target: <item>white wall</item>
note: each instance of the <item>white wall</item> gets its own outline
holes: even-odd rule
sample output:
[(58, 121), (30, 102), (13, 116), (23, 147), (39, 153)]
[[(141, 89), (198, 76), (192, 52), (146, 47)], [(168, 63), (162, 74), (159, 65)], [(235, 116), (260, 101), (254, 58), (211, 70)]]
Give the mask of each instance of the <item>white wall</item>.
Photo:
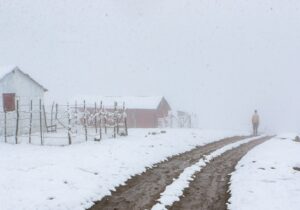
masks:
[[(4, 135), (4, 123), (3, 102), (2, 93), (16, 93), (16, 98), (19, 102), (19, 113), (20, 117), (19, 124), (19, 128), (20, 134), (27, 133), (29, 129), (30, 103), (31, 99), (33, 102), (33, 116), (32, 131), (35, 132), (39, 130), (39, 99), (41, 99), (43, 104), (44, 98), (44, 92), (43, 88), (39, 86), (21, 72), (17, 70), (15, 70), (5, 76), (0, 82), (0, 126), (0, 135)], [(16, 117), (16, 112), (8, 112), (7, 115), (7, 135), (15, 135)], [(44, 116), (43, 119), (43, 129), (44, 127)]]

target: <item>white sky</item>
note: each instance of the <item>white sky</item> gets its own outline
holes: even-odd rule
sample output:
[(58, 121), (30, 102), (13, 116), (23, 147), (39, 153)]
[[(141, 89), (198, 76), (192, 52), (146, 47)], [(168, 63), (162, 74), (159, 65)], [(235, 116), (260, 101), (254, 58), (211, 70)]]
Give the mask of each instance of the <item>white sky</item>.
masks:
[(192, 0), (102, 0), (0, 0), (0, 65), (17, 64), (21, 69), (30, 74), (50, 90), (46, 98), (60, 101), (80, 94), (95, 95), (165, 95), (174, 108), (198, 113), (201, 127), (222, 128), (245, 128), (250, 126), (250, 117), (256, 107), (261, 115), (264, 129), (275, 131), (300, 131), (300, 0)]

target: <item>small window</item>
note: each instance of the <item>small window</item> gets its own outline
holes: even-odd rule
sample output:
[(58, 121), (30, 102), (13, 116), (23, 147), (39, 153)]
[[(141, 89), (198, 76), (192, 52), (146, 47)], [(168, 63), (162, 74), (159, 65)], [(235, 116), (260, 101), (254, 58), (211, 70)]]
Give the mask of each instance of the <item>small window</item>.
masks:
[(4, 93), (3, 96), (3, 107), (4, 111), (8, 112), (13, 111), (15, 111), (15, 93)]

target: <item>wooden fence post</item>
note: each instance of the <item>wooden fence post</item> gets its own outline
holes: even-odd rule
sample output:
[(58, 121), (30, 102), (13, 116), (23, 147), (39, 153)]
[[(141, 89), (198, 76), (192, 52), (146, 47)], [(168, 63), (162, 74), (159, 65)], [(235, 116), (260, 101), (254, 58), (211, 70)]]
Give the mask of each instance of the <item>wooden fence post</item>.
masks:
[(31, 99), (30, 104), (30, 115), (29, 130), (29, 143), (31, 143), (31, 139), (32, 127), (32, 118), (33, 112), (32, 114), (33, 108), (33, 103)]
[(84, 122), (85, 136), (85, 140), (87, 141), (88, 140), (87, 133), (87, 126), (86, 111), (86, 103), (84, 99), (84, 106), (83, 104), (84, 108), (83, 106), (84, 110)]
[[(43, 111), (44, 121), (47, 134), (49, 132), (48, 127), (49, 129), (47, 122), (47, 117), (45, 107), (44, 103), (42, 106)], [(52, 131), (52, 128), (51, 129)]]
[(16, 126), (15, 139), (15, 143), (18, 144), (18, 139), (19, 125), (19, 100), (17, 100), (16, 103), (16, 116), (17, 114), (16, 122)]
[(128, 136), (128, 132), (127, 123), (127, 118), (126, 116), (124, 120), (125, 128), (125, 135)]
[(51, 130), (52, 133), (54, 131), (53, 120), (53, 116), (54, 104), (55, 104), (53, 101), (51, 108), (51, 118), (50, 122), (51, 126), (50, 124)]
[(107, 114), (105, 114), (104, 117), (104, 124), (105, 134), (107, 134)]
[(115, 139), (116, 137), (116, 127), (114, 122), (114, 128), (113, 126), (114, 130), (113, 133), (114, 131), (113, 136)]
[(117, 132), (115, 133), (119, 134), (119, 117), (118, 114), (116, 118), (117, 128)]
[(43, 135), (42, 120), (42, 102), (40, 98), (39, 100), (39, 114), (40, 128), (40, 136), (41, 144), (42, 146), (44, 142), (43, 141)]
[(115, 139), (116, 137), (116, 128), (117, 118), (116, 111), (117, 107), (117, 103), (115, 101), (114, 108), (114, 116), (113, 114), (114, 122), (114, 134), (113, 135)]
[(71, 136), (71, 116), (70, 111), (69, 104), (67, 104), (67, 108), (68, 118), (68, 137), (69, 145), (73, 144), (72, 143)]
[(77, 101), (75, 101), (75, 131), (77, 135), (78, 118), (78, 114), (77, 105)]
[(123, 102), (123, 113), (124, 123), (125, 131), (125, 135), (128, 136), (127, 120), (127, 114), (125, 110), (125, 102)]
[(97, 104), (95, 101), (94, 114), (94, 123), (96, 135), (98, 133), (97, 122)]
[(100, 140), (102, 139), (102, 102), (101, 100), (100, 106), (99, 119), (100, 117), (99, 122), (99, 126)]
[(55, 109), (55, 125), (57, 131), (57, 129), (58, 115), (58, 105), (56, 102)]
[(7, 113), (4, 107), (4, 133), (5, 143), (7, 143)]

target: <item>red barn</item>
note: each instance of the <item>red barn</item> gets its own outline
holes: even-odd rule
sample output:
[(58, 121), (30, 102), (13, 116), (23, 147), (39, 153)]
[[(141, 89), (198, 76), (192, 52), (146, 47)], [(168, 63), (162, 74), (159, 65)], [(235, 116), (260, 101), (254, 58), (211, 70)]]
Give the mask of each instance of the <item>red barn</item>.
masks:
[[(169, 104), (164, 97), (140, 97), (136, 98), (141, 102), (149, 102), (149, 104), (145, 103), (146, 104), (142, 105), (144, 103), (140, 103), (141, 106), (134, 106), (134, 104), (130, 104), (129, 106), (126, 105), (127, 103), (125, 102), (127, 116), (128, 127), (135, 128), (149, 128), (164, 127), (168, 126), (169, 114), (171, 110), (171, 108)], [(138, 102), (137, 105), (139, 104)]]
[(127, 115), (127, 123), (129, 128), (150, 128), (165, 127), (169, 126), (169, 115), (171, 108), (169, 104), (166, 99), (162, 96), (133, 96), (125, 97), (121, 96), (115, 97), (111, 96), (101, 97), (96, 97), (80, 97), (83, 99), (89, 104), (93, 104), (96, 102), (102, 101), (104, 108), (109, 109), (114, 106), (115, 101), (118, 105), (118, 107), (122, 106), (125, 102), (125, 106)]

